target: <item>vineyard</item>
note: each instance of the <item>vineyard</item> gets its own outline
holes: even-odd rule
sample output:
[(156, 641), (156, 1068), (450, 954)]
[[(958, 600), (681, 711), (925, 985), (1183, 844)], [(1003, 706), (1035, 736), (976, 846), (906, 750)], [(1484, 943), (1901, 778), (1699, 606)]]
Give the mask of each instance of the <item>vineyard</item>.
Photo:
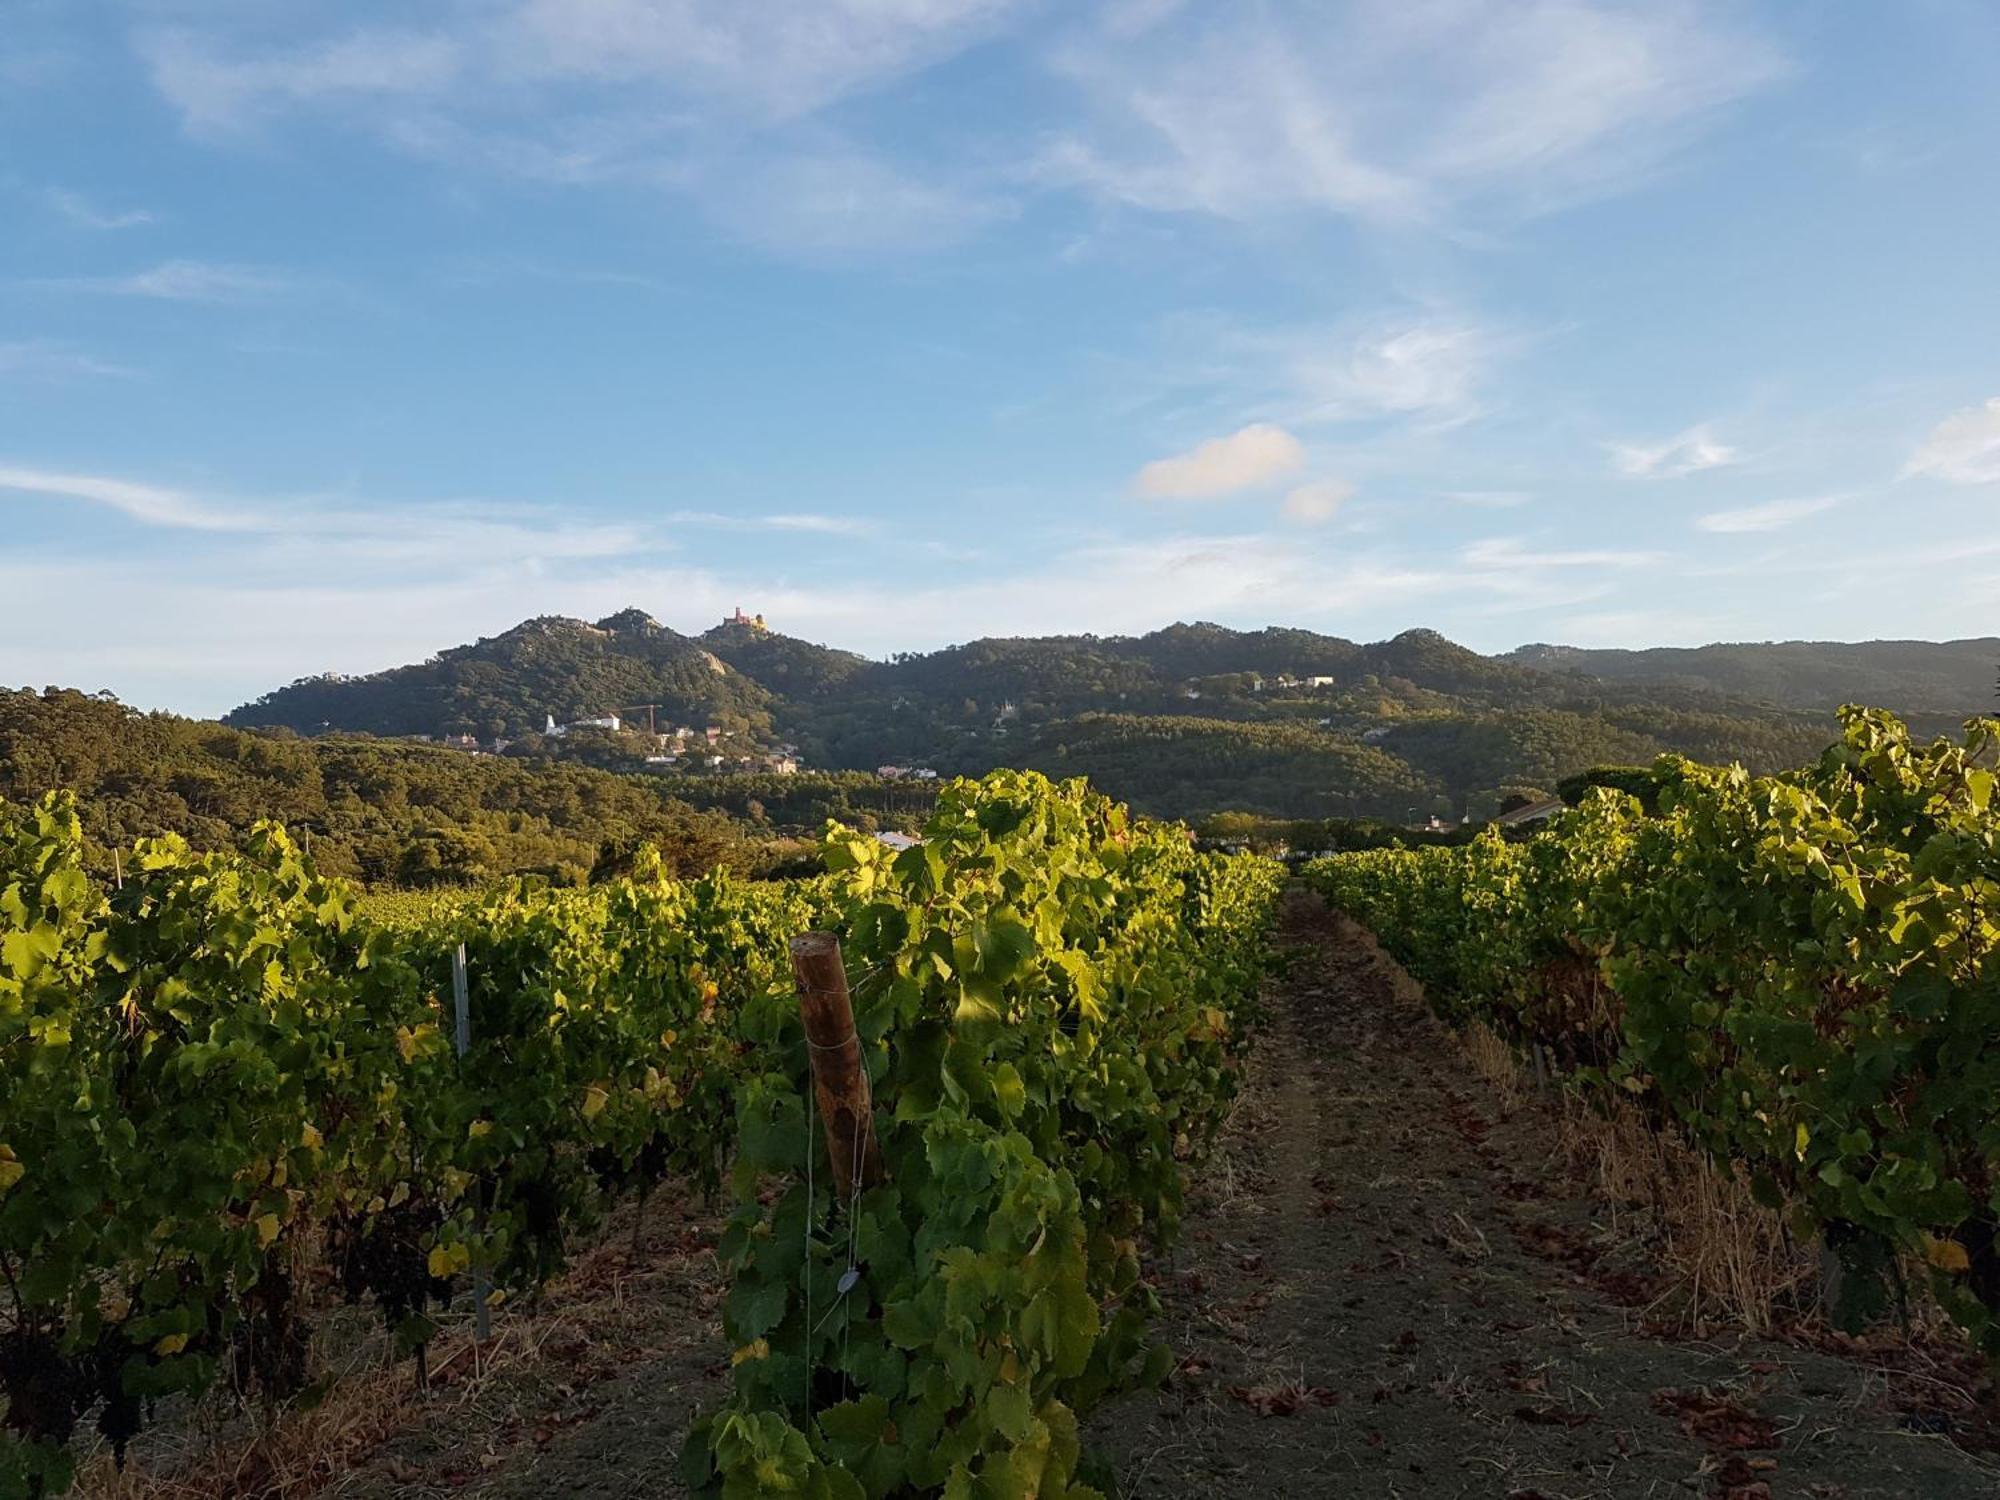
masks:
[[(913, 849), (830, 825), (817, 877), (785, 883), (674, 879), (656, 862), (586, 890), (515, 881), (480, 894), (368, 895), (319, 874), (275, 825), (228, 854), (144, 841), (104, 869), (66, 798), (0, 813), (0, 1496), (54, 1496), (72, 1484), (79, 1451), (127, 1443), (200, 1400), (276, 1413), (325, 1388), (314, 1331), (342, 1303), (373, 1310), (384, 1355), (422, 1371), (437, 1338), (552, 1284), (616, 1212), (713, 1193), (729, 1205), (702, 1252), (727, 1275), (710, 1327), (730, 1389), (673, 1429), (690, 1495), (1086, 1500), (1140, 1431), (1154, 1446), (1117, 1493), (1203, 1493), (1378, 1461), (1389, 1484), (1457, 1452), (1531, 1492), (1587, 1469), (1606, 1495), (1685, 1476), (1686, 1454), (1649, 1444), (1635, 1422), (1733, 1423), (1715, 1495), (1760, 1495), (1743, 1453), (1782, 1446), (1748, 1406), (1787, 1359), (1751, 1355), (1730, 1389), (1661, 1381), (1678, 1357), (1634, 1334), (1579, 1334), (1599, 1257), (1523, 1163), (1550, 1152), (1494, 1098), (1362, 932), (1298, 891), (1283, 906), (1288, 978), (1266, 986), (1283, 872), (1271, 861), (1195, 853), (1184, 829), (1137, 821), (1083, 785), (1004, 771), (949, 786)], [(1446, 1023), (1499, 1036), (1563, 1092), (1681, 1143), (1825, 1254), (1829, 1309), (1845, 1327), (1879, 1326), (1925, 1291), (1989, 1357), (2000, 1352), (2000, 1076), (1994, 724), (1925, 744), (1884, 713), (1849, 711), (1841, 740), (1807, 769), (1762, 778), (1667, 757), (1527, 837), (1343, 854), (1308, 865), (1304, 884), (1380, 938)], [(1856, 1495), (1982, 1492), (1978, 1459), (1886, 1454), (1867, 1434), (1784, 1461)], [(1520, 1403), (1527, 1348), (1594, 1390), (1587, 1404)], [(1253, 1427), (1372, 1387), (1367, 1411), (1273, 1443)], [(839, 1028), (818, 1030), (806, 954), (831, 961)], [(849, 1064), (866, 1116), (840, 1105), (832, 1080)], [(1808, 1383), (1829, 1391), (1851, 1377), (1823, 1362)], [(1594, 1413), (1626, 1423), (1593, 1450)], [(1602, 1286), (1658, 1285), (1627, 1267)], [(1193, 1172), (1223, 1141), (1220, 1177)]]
[[(328, 1290), (377, 1308), (397, 1348), (418, 1361), (444, 1320), (541, 1286), (613, 1201), (663, 1181), (728, 1188), (737, 1206), (722, 1248), (734, 1281), (724, 1312), (736, 1394), (699, 1424), (685, 1456), (696, 1494), (1079, 1496), (1077, 1417), (1106, 1394), (1162, 1369), (1144, 1334), (1153, 1299), (1139, 1257), (1175, 1233), (1185, 1164), (1199, 1157), (1226, 1113), (1247, 1038), (1279, 871), (1266, 861), (1195, 854), (1180, 829), (1138, 823), (1081, 785), (1004, 771), (948, 790), (918, 847), (893, 855), (871, 837), (831, 829), (822, 877), (786, 885), (668, 878), (656, 868), (584, 891), (515, 884), (478, 899), (385, 903), (318, 874), (279, 828), (262, 825), (238, 853), (196, 853), (174, 838), (139, 843), (106, 882), (90, 874), (76, 808), (61, 796), (0, 815), (0, 1389), (0, 1496), (55, 1495), (72, 1481), (72, 1442), (87, 1419), (121, 1452), (156, 1406), (219, 1386), (270, 1405), (311, 1388), (311, 1313)], [(879, 1137), (879, 1172), (864, 1192), (843, 1196), (812, 1116), (811, 1057), (788, 964), (788, 939), (815, 928), (840, 934)], [(466, 1026), (453, 1015), (456, 974), (463, 973)]]
[(1681, 1135), (1829, 1257), (1836, 1318), (1852, 1328), (1908, 1304), (1912, 1280), (1927, 1281), (1937, 1300), (1989, 1354), (2000, 1353), (2000, 962), (2000, 818), (1991, 763), (2000, 725), (1975, 720), (1963, 742), (1917, 743), (1892, 716), (1847, 709), (1842, 739), (1809, 769), (1764, 778), (1668, 758), (1650, 776), (1646, 808), (1630, 794), (1601, 790), (1549, 831), (1517, 844), (1490, 833), (1468, 846), (1340, 855), (1308, 867), (1308, 879), (1328, 901), (1371, 928), (1451, 1017), (1484, 1022), (1587, 1095), (1633, 1102), (1661, 1129)]

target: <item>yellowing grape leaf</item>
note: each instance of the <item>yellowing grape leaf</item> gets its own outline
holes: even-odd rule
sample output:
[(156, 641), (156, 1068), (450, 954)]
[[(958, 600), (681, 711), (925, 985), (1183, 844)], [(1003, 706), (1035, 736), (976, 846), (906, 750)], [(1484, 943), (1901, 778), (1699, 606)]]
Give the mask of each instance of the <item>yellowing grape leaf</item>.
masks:
[(1926, 1245), (1926, 1258), (1931, 1265), (1950, 1274), (1963, 1274), (1970, 1269), (1969, 1255), (1963, 1245), (1954, 1240), (1939, 1238), (1929, 1238)]

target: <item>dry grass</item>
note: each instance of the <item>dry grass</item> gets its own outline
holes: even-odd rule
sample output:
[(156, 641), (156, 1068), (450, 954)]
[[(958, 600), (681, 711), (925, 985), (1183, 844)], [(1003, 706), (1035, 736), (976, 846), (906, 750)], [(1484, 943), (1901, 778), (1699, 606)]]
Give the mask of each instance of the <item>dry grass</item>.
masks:
[(1691, 1331), (1730, 1325), (1765, 1334), (1781, 1324), (1794, 1325), (1810, 1310), (1819, 1274), (1815, 1257), (1795, 1242), (1779, 1214), (1755, 1202), (1741, 1174), (1725, 1177), (1682, 1140), (1654, 1128), (1629, 1102), (1611, 1097), (1601, 1105), (1553, 1082), (1540, 1085), (1523, 1056), (1497, 1033), (1476, 1021), (1458, 1034), (1473, 1071), (1487, 1084), (1504, 1117), (1511, 1116), (1539, 1095), (1548, 1101), (1562, 1158), (1572, 1178), (1585, 1183), (1611, 1208), (1611, 1230), (1622, 1238), (1645, 1241), (1674, 1282), (1658, 1311), (1669, 1309)]
[(1677, 1285), (1668, 1300), (1691, 1331), (1736, 1325), (1761, 1334), (1811, 1315), (1819, 1279), (1816, 1256), (1791, 1236), (1780, 1214), (1756, 1202), (1741, 1171), (1725, 1176), (1680, 1138), (1654, 1128), (1631, 1104), (1617, 1098), (1592, 1103), (1566, 1089), (1558, 1093), (1558, 1139), (1566, 1162), (1612, 1209), (1614, 1230), (1647, 1239)]
[[(189, 1421), (154, 1437), (145, 1455), (119, 1471), (105, 1454), (84, 1464), (74, 1494), (82, 1500), (290, 1500), (312, 1494), (349, 1469), (392, 1433), (415, 1420), (434, 1420), (465, 1394), (467, 1369), (475, 1352), (470, 1338), (461, 1333), (440, 1336), (433, 1344), (433, 1385), (429, 1395), (418, 1390), (412, 1361), (382, 1364), (380, 1352), (342, 1373), (323, 1402), (257, 1419), (225, 1413), (223, 1398), (214, 1398)], [(515, 1331), (508, 1329), (479, 1351), (481, 1379), (499, 1363), (517, 1358)]]
[(1530, 1097), (1531, 1085), (1527, 1071), (1519, 1055), (1503, 1038), (1482, 1023), (1473, 1022), (1459, 1035), (1475, 1072), (1487, 1082), (1504, 1118), (1514, 1115)]
[[(365, 1311), (330, 1317), (316, 1367), (334, 1373), (320, 1402), (269, 1413), (247, 1411), (225, 1392), (213, 1393), (177, 1417), (167, 1415), (144, 1435), (121, 1473), (107, 1451), (89, 1455), (80, 1465), (76, 1500), (299, 1500), (335, 1489), (401, 1432), (462, 1427), (473, 1445), (486, 1449), (498, 1428), (520, 1428), (518, 1406), (547, 1384), (570, 1391), (613, 1376), (657, 1337), (652, 1324), (664, 1318), (688, 1323), (682, 1300), (661, 1295), (669, 1285), (695, 1296), (719, 1286), (710, 1249), (713, 1237), (692, 1205), (670, 1201), (648, 1214), (645, 1254), (634, 1260), (630, 1204), (613, 1215), (600, 1239), (537, 1297), (495, 1311), (492, 1337), (482, 1346), (472, 1338), (469, 1317), (437, 1334), (430, 1347), (428, 1389), (420, 1389), (414, 1360), (390, 1358), (386, 1338)], [(699, 1319), (678, 1332), (697, 1342), (708, 1335)]]

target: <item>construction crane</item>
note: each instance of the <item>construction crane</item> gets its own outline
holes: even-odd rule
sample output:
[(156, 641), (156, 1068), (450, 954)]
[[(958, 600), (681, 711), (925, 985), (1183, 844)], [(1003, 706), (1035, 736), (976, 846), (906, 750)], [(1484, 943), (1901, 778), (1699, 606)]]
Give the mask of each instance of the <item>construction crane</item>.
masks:
[(656, 703), (631, 705), (618, 708), (614, 712), (622, 715), (642, 709), (648, 712), (648, 734), (657, 734), (655, 718), (655, 711), (665, 705)]

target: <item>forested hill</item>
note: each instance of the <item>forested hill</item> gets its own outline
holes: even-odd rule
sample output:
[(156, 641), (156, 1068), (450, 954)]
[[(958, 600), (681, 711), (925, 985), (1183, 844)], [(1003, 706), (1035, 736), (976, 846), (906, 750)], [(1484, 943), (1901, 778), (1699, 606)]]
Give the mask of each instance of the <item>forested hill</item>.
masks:
[[(707, 646), (667, 628), (640, 610), (629, 609), (594, 623), (560, 617), (535, 617), (493, 638), (443, 651), (426, 662), (363, 676), (326, 675), (298, 680), (228, 714), (223, 722), (236, 726), (280, 726), (308, 735), (331, 730), (395, 736), (471, 734), (483, 740), (538, 732), (552, 715), (559, 723), (623, 712), (748, 731), (768, 728), (772, 693)], [(773, 680), (787, 680), (790, 674), (773, 670)]]
[[(682, 636), (633, 608), (594, 623), (546, 617), (412, 666), (356, 678), (306, 678), (231, 713), (230, 724), (283, 726), (305, 734), (460, 735), (511, 740), (507, 754), (644, 770), (647, 745), (632, 724), (720, 725), (736, 747), (793, 743), (812, 767), (867, 771), (891, 762), (966, 774), (1008, 764), (1091, 777), (1144, 811), (1185, 817), (1231, 807), (1293, 817), (1475, 815), (1597, 763), (1645, 761), (1666, 750), (1768, 770), (1810, 759), (1835, 735), (1831, 706), (1851, 698), (1931, 715), (1979, 712), (2000, 643), (1708, 648), (1708, 653), (1602, 653), (1539, 646), (1491, 658), (1423, 629), (1371, 644), (1285, 627), (1245, 632), (1197, 622), (1134, 637), (1062, 636), (990, 639), (877, 661), (741, 621)], [(543, 739), (542, 724), (623, 714), (627, 731)]]
[(2000, 637), (1946, 641), (1788, 642), (1717, 644), (1695, 648), (1593, 649), (1538, 644), (1519, 647), (1504, 659), (1543, 671), (1582, 673), (1608, 682), (1704, 689), (1805, 709), (1832, 709), (1850, 701), (1890, 707), (1903, 714), (1958, 719), (1994, 710), (1996, 664), (2000, 664)]
[(935, 787), (884, 783), (869, 775), (635, 777), (549, 757), (472, 756), (439, 745), (332, 734), (306, 739), (284, 730), (249, 731), (133, 709), (105, 697), (63, 689), (0, 691), (0, 799), (27, 804), (56, 789), (77, 795), (91, 833), (106, 849), (173, 833), (204, 849), (232, 847), (256, 820), (277, 819), (308, 843), (322, 868), (375, 883), (420, 886), (482, 881), (505, 875), (539, 874), (564, 883), (623, 870), (641, 844), (652, 844), (678, 873), (696, 875), (718, 865), (755, 872), (794, 852), (788, 842), (817, 833), (830, 816), (863, 828), (913, 828), (926, 815)]

